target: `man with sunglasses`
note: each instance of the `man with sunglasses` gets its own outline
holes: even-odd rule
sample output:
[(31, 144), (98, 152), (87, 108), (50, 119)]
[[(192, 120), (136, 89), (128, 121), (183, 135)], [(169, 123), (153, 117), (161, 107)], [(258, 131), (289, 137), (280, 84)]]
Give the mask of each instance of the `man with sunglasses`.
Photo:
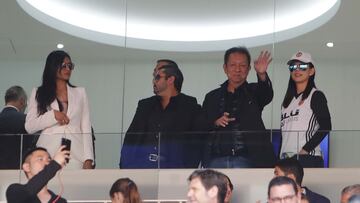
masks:
[(200, 142), (200, 136), (193, 135), (192, 131), (201, 131), (201, 122), (205, 119), (200, 119), (201, 107), (197, 102), (196, 98), (181, 93), (183, 79), (183, 75), (175, 62), (167, 59), (163, 59), (158, 61), (153, 73), (153, 91), (156, 96), (140, 100), (133, 120), (126, 134), (121, 154), (120, 167), (123, 168), (193, 168), (198, 166), (202, 152)]
[(315, 87), (315, 69), (314, 62), (310, 54), (302, 51), (299, 51), (294, 54), (288, 62), (290, 75), (287, 91), (282, 104), (281, 113), (281, 122), (282, 142), (280, 155), (280, 159), (296, 156), (303, 167), (323, 167), (324, 163), (321, 150), (319, 145), (323, 139), (329, 132), (331, 129), (331, 119), (325, 95)]

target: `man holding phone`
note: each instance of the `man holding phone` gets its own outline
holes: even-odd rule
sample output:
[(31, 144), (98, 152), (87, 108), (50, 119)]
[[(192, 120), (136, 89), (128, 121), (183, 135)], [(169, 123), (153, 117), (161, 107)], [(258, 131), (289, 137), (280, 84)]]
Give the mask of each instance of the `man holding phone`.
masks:
[(61, 146), (57, 151), (53, 159), (52, 160), (49, 154), (45, 148), (38, 147), (31, 150), (25, 154), (23, 163), (22, 167), (29, 182), (23, 185), (16, 183), (10, 185), (7, 189), (6, 193), (7, 203), (14, 203), (53, 202), (56, 200), (57, 203), (67, 203), (66, 199), (62, 198), (61, 194), (57, 195), (55, 194), (47, 188), (47, 184), (50, 179), (54, 177), (58, 170), (62, 169), (66, 164), (66, 159), (70, 159), (70, 151), (66, 149), (66, 146)]

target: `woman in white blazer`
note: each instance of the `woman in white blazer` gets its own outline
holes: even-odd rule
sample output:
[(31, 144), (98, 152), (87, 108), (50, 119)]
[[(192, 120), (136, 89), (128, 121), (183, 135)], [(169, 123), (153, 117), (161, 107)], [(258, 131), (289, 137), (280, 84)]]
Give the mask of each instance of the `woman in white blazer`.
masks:
[(25, 127), (28, 133), (32, 134), (41, 131), (37, 146), (43, 147), (47, 149), (52, 157), (61, 144), (61, 139), (66, 138), (71, 140), (70, 160), (66, 168), (81, 169), (88, 169), (92, 168), (94, 158), (89, 109), (87, 96), (84, 88), (72, 86), (69, 82), (74, 65), (69, 55), (63, 51), (53, 51), (48, 55), (43, 74), (41, 86), (33, 89), (30, 99), (26, 118)]

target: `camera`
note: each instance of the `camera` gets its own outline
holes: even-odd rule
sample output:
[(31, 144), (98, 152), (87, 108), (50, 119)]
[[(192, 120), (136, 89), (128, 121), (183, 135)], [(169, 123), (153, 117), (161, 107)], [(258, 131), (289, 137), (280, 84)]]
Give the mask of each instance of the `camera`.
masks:
[[(62, 138), (61, 141), (61, 146), (64, 146), (62, 145), (67, 146), (61, 150), (63, 151), (65, 150), (70, 151), (71, 147), (71, 141), (70, 139)], [(66, 157), (66, 162), (69, 163), (69, 159), (67, 158)]]

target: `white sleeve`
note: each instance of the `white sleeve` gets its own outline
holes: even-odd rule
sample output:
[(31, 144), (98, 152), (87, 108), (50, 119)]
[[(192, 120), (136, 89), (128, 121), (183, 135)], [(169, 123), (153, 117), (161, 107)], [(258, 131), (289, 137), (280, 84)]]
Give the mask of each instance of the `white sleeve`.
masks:
[(37, 88), (34, 88), (32, 91), (31, 96), (29, 101), (28, 112), (26, 117), (25, 126), (26, 131), (30, 134), (35, 133), (44, 129), (52, 126), (57, 124), (57, 122), (55, 118), (54, 110), (50, 110), (41, 115), (38, 115), (36, 96)]
[(82, 93), (83, 100), (81, 120), (81, 131), (83, 134), (84, 154), (84, 161), (89, 159), (94, 161), (93, 143), (90, 118), (89, 105), (88, 100), (85, 89), (81, 89), (83, 90)]

